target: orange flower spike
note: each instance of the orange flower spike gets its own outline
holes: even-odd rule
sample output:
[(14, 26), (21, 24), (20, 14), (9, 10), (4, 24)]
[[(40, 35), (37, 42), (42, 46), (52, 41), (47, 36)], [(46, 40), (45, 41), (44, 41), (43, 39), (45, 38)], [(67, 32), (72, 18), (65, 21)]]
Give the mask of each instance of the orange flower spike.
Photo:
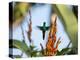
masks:
[(51, 26), (49, 34), (48, 41), (46, 47), (46, 48), (48, 51), (46, 52), (50, 53), (47, 55), (55, 55), (58, 49), (58, 45), (60, 44), (60, 40), (59, 38), (56, 44), (56, 47), (54, 47), (56, 40), (56, 29), (57, 31), (56, 26), (57, 15), (56, 14), (52, 14), (51, 19)]
[[(57, 28), (56, 30), (56, 22), (57, 16), (58, 15), (54, 14), (55, 19), (52, 20), (56, 20), (54, 22), (54, 32), (55, 34), (53, 34), (54, 36), (54, 41), (56, 41), (56, 32)], [(56, 53), (58, 49), (58, 45), (61, 43), (60, 38), (59, 38), (56, 44), (56, 47), (52, 49), (54, 50), (52, 51), (56, 51)]]
[(57, 15), (55, 14), (54, 13), (51, 17), (51, 25), (49, 34), (48, 39), (48, 41), (46, 45), (46, 49), (44, 50), (44, 54), (42, 54), (46, 56), (50, 56), (54, 55), (52, 56), (56, 55), (58, 49), (58, 45), (61, 43), (60, 38), (58, 40), (56, 44), (56, 47), (54, 47), (56, 40), (56, 29), (57, 31), (56, 25)]
[(57, 51), (58, 49), (58, 45), (61, 43), (60, 38), (59, 38), (56, 44), (56, 46), (53, 50), (53, 51)]

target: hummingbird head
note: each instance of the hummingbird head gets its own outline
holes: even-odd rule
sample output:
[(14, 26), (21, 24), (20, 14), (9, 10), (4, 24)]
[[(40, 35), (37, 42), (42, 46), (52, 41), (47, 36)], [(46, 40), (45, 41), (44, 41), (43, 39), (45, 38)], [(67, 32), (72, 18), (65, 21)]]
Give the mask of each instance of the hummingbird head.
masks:
[(46, 23), (46, 22), (44, 22), (43, 24), (45, 27)]

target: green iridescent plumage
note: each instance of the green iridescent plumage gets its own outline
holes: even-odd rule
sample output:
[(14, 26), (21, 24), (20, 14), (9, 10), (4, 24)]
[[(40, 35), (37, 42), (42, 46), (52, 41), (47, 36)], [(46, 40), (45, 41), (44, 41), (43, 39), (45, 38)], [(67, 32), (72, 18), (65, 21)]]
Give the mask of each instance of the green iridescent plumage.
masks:
[(46, 21), (45, 23), (44, 21), (43, 26), (36, 26), (42, 31), (43, 35), (43, 41), (45, 37), (45, 33), (48, 29), (49, 31), (49, 26), (46, 26)]

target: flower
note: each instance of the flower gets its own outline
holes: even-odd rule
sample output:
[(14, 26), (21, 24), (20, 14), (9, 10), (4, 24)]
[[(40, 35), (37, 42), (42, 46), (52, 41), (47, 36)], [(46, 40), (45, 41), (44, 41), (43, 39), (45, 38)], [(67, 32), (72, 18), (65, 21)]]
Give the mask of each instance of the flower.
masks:
[[(51, 22), (50, 32), (49, 33), (48, 40), (46, 44), (46, 48), (43, 53), (43, 55), (48, 56), (52, 56), (56, 55), (58, 49), (58, 45), (61, 43), (60, 38), (58, 39), (57, 43), (54, 42), (56, 42), (56, 29), (57, 31), (56, 26), (56, 19), (57, 21), (56, 17), (57, 19), (57, 15), (55, 14), (54, 13), (51, 17), (51, 21), (55, 20), (54, 22)], [(55, 43), (56, 44), (56, 46), (54, 48)], [(40, 43), (41, 47), (43, 46), (41, 45)]]

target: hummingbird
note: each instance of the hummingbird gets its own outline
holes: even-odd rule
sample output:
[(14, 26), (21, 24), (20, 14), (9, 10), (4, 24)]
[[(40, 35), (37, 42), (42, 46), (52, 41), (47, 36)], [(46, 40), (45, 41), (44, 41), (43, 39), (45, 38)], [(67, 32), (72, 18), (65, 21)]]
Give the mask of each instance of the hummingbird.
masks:
[(44, 21), (43, 26), (36, 26), (42, 31), (43, 37), (43, 41), (45, 37), (45, 33), (48, 29), (49, 31), (49, 26), (46, 26), (46, 21), (45, 23)]

